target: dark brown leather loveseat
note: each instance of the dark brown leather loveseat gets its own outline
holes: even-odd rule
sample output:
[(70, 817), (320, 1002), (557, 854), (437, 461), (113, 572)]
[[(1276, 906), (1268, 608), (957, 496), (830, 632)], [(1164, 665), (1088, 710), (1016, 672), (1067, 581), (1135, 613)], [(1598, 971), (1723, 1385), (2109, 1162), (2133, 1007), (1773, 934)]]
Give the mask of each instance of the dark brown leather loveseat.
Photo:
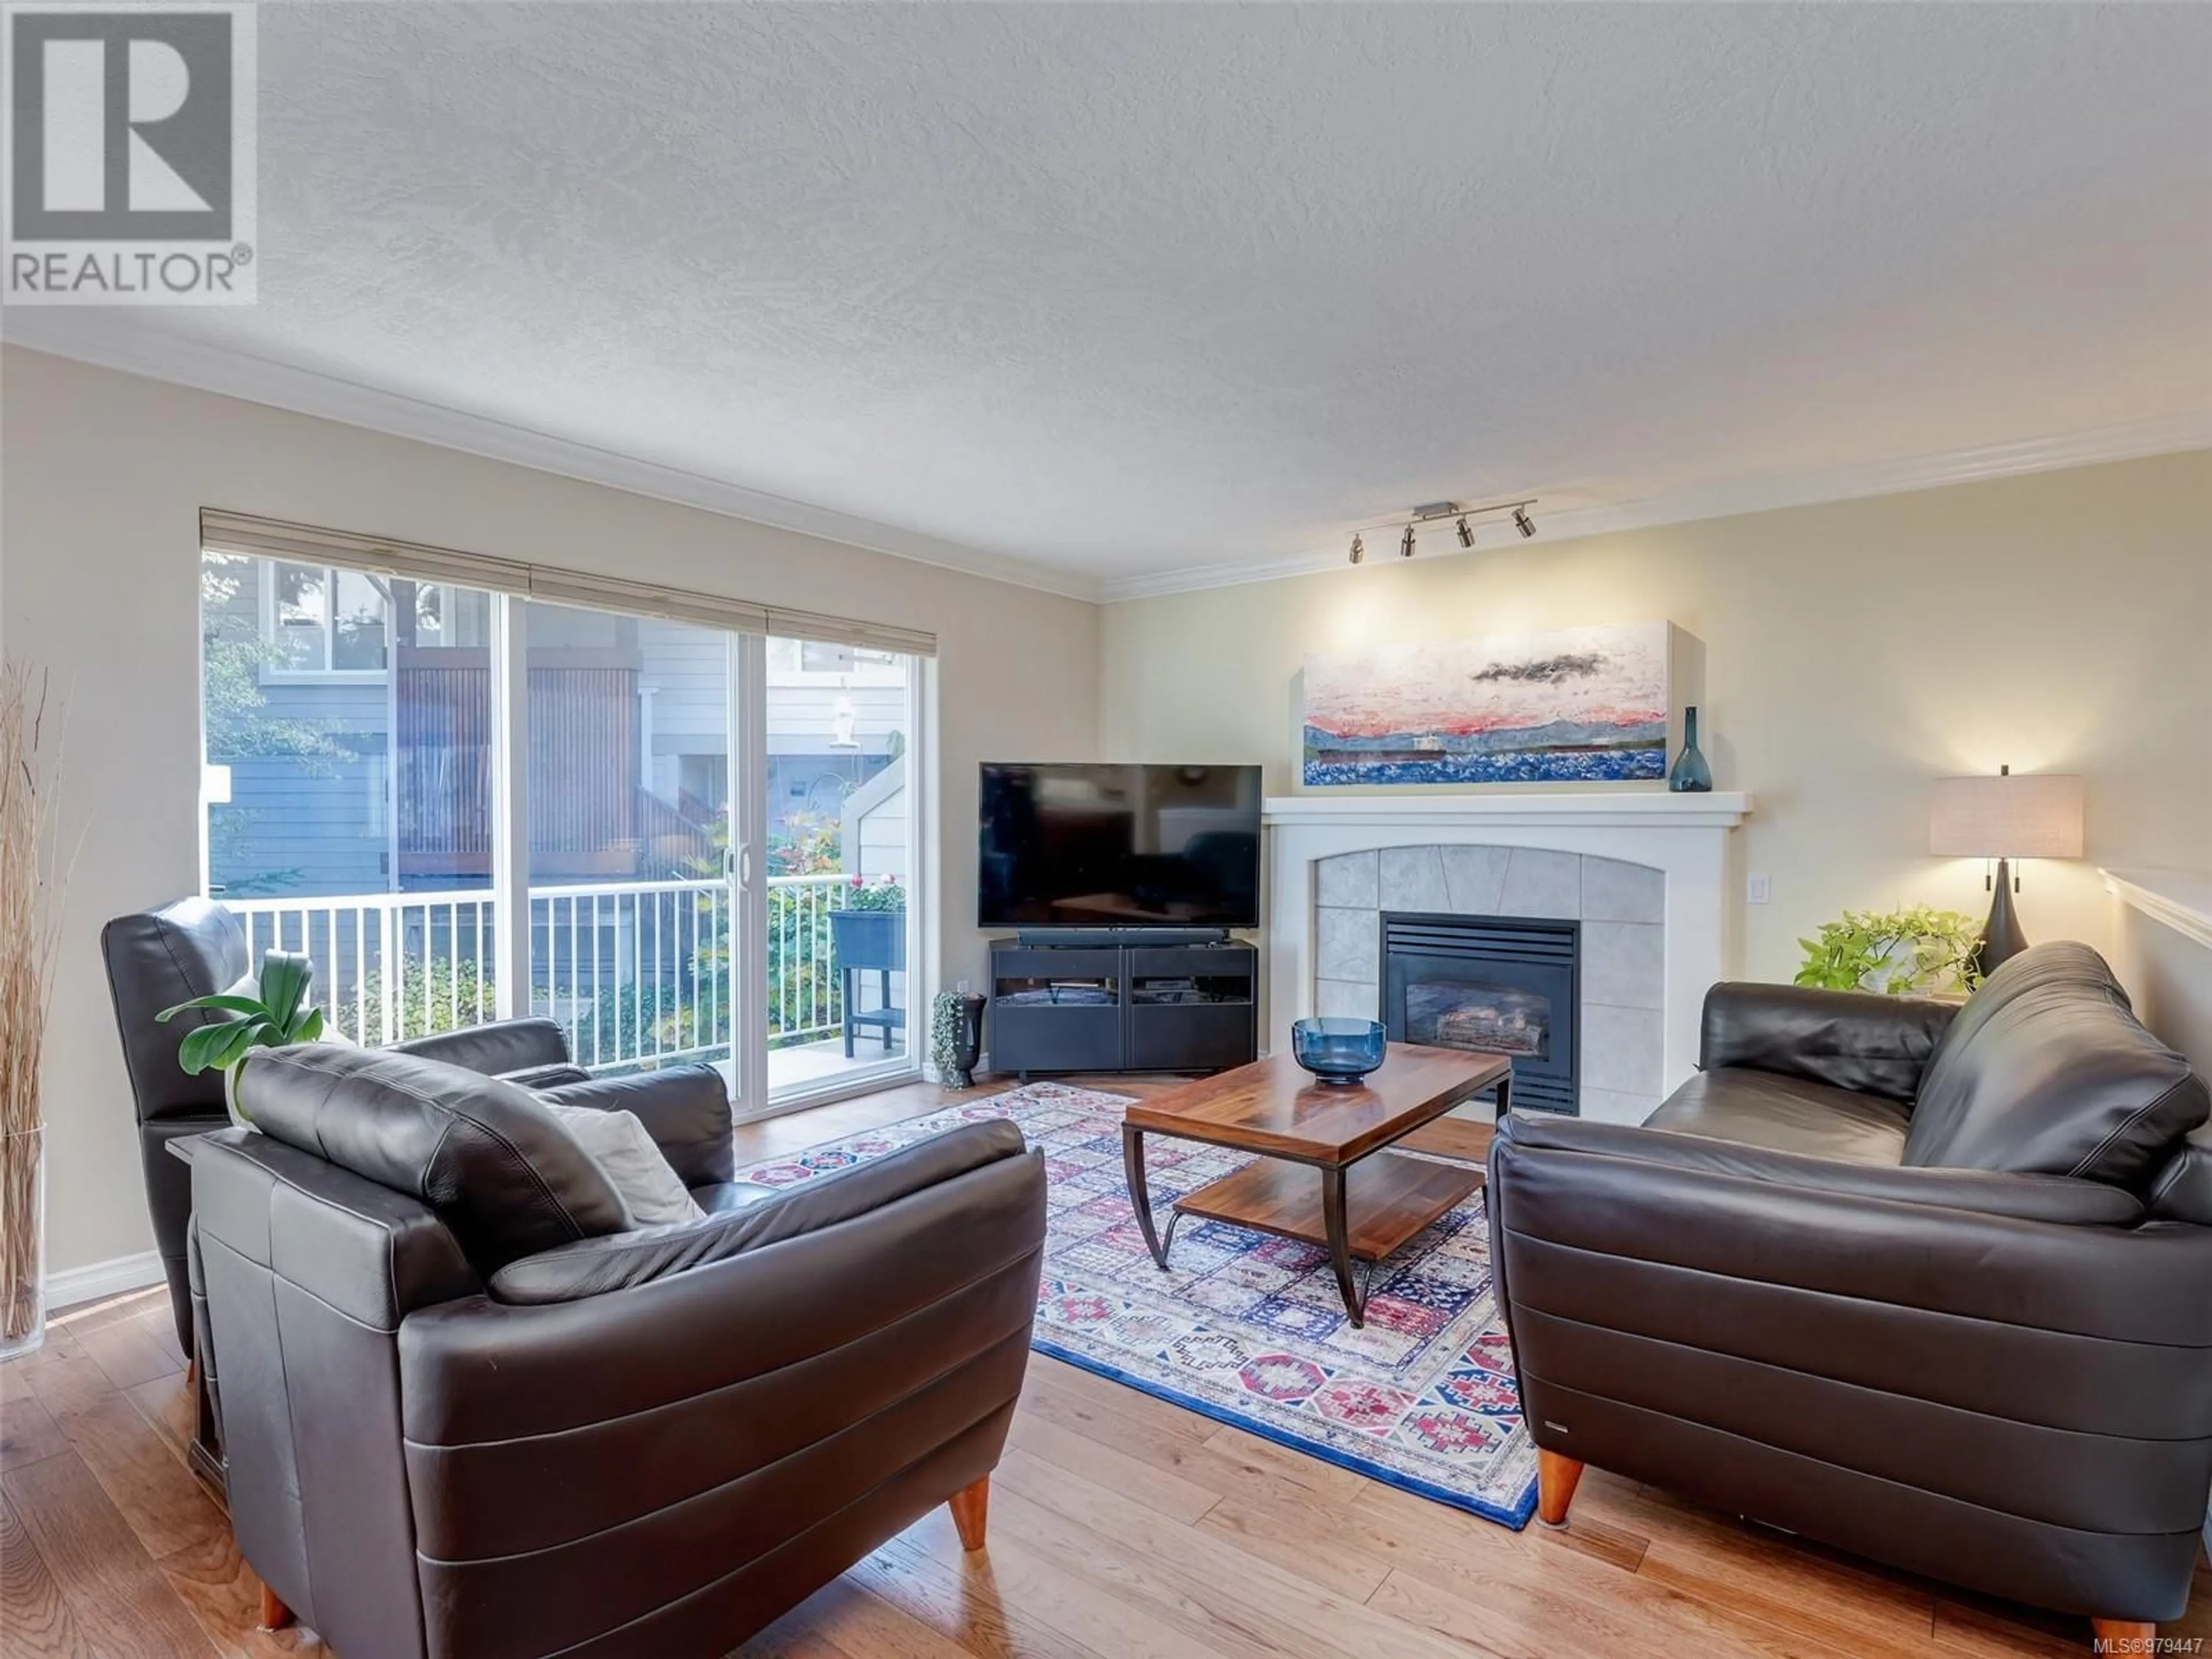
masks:
[(703, 1219), (636, 1230), (606, 1176), (527, 1090), (410, 1055), (313, 1045), (255, 1053), (240, 1073), (240, 1102), (264, 1133), (226, 1129), (200, 1148), (191, 1170), (208, 1320), (228, 1445), (230, 1510), (241, 1552), (273, 1594), (348, 1659), (595, 1659), (721, 1655), (933, 1506), (950, 1500), (969, 1547), (980, 1547), (983, 1499), (1025, 1371), (1044, 1234), (1044, 1172), (1011, 1122), (977, 1123), (775, 1194), (731, 1184), (728, 1105), (709, 1126), (706, 1089), (683, 1111), (665, 1090), (595, 1084), (596, 1103), (633, 1109), (707, 1212)]
[(2185, 1607), (2212, 1480), (2212, 1137), (2205, 1082), (2140, 1025), (2104, 962), (2085, 945), (2050, 943), (2007, 962), (1961, 1010), (1932, 1002), (1741, 983), (1717, 986), (1705, 1003), (1701, 1071), (1638, 1127), (1512, 1114), (1493, 1142), (1488, 1190), (1494, 1274), (1513, 1339), (1527, 1422), (1540, 1452), (1540, 1515), (1561, 1523), (1583, 1463), (1594, 1464), (1867, 1556), (1983, 1591), (2091, 1617), (2101, 1636), (2142, 1639)]

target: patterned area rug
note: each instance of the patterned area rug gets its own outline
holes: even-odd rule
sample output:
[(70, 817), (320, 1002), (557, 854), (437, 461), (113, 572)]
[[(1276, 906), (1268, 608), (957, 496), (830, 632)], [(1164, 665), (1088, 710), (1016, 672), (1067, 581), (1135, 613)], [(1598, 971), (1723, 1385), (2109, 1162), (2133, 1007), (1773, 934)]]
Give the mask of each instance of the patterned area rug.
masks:
[[(1324, 1252), (1310, 1246), (1220, 1223), (1186, 1220), (1176, 1231), (1167, 1273), (1154, 1267), (1132, 1213), (1123, 1173), (1120, 1124), (1127, 1097), (1059, 1085), (1036, 1084), (740, 1169), (739, 1180), (785, 1187), (858, 1164), (962, 1123), (1010, 1117), (1045, 1155), (1049, 1184), (1048, 1239), (1035, 1346), (1039, 1351), (1363, 1474), (1519, 1528), (1535, 1504), (1534, 1447), (1522, 1430), (1509, 1346), (1492, 1295), (1481, 1195), (1449, 1213), (1376, 1268), (1364, 1329), (1351, 1327)], [(1239, 1153), (1148, 1134), (1146, 1159), (1155, 1215), (1164, 1228), (1171, 1200), (1249, 1162)]]

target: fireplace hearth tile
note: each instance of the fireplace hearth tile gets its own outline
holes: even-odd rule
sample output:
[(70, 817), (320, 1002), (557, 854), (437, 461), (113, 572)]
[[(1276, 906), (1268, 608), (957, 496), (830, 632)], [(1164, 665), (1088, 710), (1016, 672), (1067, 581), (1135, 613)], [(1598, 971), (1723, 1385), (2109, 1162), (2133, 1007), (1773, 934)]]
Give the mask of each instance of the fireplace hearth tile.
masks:
[(1445, 846), (1438, 848), (1450, 912), (1463, 915), (1498, 915), (1510, 851), (1506, 848), (1479, 846)]
[(1451, 908), (1438, 848), (1432, 845), (1382, 849), (1380, 861), (1380, 903), (1382, 909), (1406, 912), (1443, 912)]
[(1654, 924), (1664, 921), (1665, 875), (1659, 869), (1590, 854), (1583, 862), (1583, 920)]
[(1380, 982), (1379, 913), (1371, 908), (1316, 908), (1316, 969), (1319, 977)]
[(1582, 896), (1581, 856), (1577, 854), (1518, 848), (1511, 849), (1497, 914), (1503, 915), (1569, 920), (1580, 918)]
[(1584, 921), (1581, 931), (1582, 994), (1584, 1003), (1655, 1010), (1664, 1008), (1664, 932), (1661, 925)]
[(1584, 1091), (1598, 1090), (1656, 1097), (1663, 1070), (1662, 1017), (1660, 1011), (1588, 1005), (1583, 1009), (1581, 1083)]
[(1372, 909), (1379, 906), (1378, 854), (1372, 850), (1334, 855), (1316, 860), (1316, 903), (1322, 906)]

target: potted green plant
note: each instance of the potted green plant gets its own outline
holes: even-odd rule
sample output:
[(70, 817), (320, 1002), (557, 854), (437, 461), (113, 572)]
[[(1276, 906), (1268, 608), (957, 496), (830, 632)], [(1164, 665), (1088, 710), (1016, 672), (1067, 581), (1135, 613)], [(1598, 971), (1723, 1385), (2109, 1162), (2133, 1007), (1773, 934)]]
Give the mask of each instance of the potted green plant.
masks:
[(1920, 906), (1888, 913), (1845, 912), (1840, 919), (1823, 925), (1817, 938), (1798, 940), (1806, 955), (1793, 982), (1802, 986), (1898, 994), (1936, 995), (1970, 994), (1983, 977), (1976, 963), (1980, 924), (1960, 913)]
[(307, 1000), (313, 973), (312, 960), (305, 954), (271, 949), (264, 952), (258, 980), (258, 995), (224, 993), (199, 997), (161, 1011), (155, 1018), (162, 1023), (191, 1010), (216, 1011), (234, 1017), (203, 1025), (185, 1034), (179, 1048), (179, 1064), (187, 1075), (197, 1075), (213, 1066), (223, 1073), (226, 1099), (234, 1121), (242, 1127), (252, 1127), (235, 1099), (237, 1066), (251, 1049), (314, 1042), (322, 1038), (325, 1012)]
[(942, 1086), (963, 1089), (974, 1086), (974, 1069), (979, 1060), (981, 1030), (985, 1000), (981, 994), (965, 991), (940, 991), (933, 1000), (930, 1030), (930, 1060)]

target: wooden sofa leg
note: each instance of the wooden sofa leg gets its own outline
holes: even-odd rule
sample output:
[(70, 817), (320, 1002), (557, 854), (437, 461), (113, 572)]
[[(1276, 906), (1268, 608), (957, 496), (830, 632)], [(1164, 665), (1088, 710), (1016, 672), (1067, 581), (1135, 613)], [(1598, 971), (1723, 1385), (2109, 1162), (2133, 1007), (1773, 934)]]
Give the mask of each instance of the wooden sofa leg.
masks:
[(259, 1627), (265, 1631), (278, 1631), (294, 1623), (294, 1613), (278, 1596), (264, 1583), (260, 1590)]
[(2096, 1619), (2092, 1619), (2093, 1652), (2101, 1655), (2150, 1655), (2155, 1650), (2155, 1622)]
[(1569, 1509), (1584, 1467), (1582, 1462), (1540, 1449), (1538, 1453), (1539, 1518), (1546, 1526), (1562, 1527), (1566, 1523)]
[(973, 1553), (983, 1549), (985, 1543), (990, 1477), (985, 1475), (955, 1494), (948, 1503), (963, 1551)]

